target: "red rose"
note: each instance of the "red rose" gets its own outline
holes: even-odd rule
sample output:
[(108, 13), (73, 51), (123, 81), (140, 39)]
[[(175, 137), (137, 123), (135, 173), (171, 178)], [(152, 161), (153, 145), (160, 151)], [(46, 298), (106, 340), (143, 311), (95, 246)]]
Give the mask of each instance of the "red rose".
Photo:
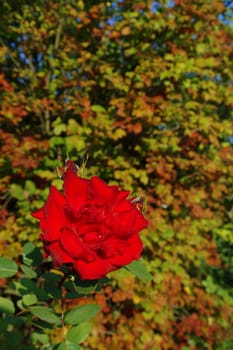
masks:
[(110, 186), (96, 176), (89, 179), (80, 178), (74, 171), (74, 164), (70, 161), (68, 167), (64, 173), (64, 195), (59, 192), (54, 186), (51, 186), (49, 195), (47, 200), (43, 207), (32, 215), (40, 220), (40, 227), (43, 232), (41, 236), (45, 249), (46, 253), (51, 255), (55, 265), (59, 266), (67, 263), (71, 264), (81, 279), (96, 279), (104, 277), (109, 272), (128, 264), (132, 261), (139, 258), (143, 247), (138, 233), (147, 226), (147, 222), (142, 215), (133, 202), (128, 199), (129, 191), (120, 191), (117, 186)]

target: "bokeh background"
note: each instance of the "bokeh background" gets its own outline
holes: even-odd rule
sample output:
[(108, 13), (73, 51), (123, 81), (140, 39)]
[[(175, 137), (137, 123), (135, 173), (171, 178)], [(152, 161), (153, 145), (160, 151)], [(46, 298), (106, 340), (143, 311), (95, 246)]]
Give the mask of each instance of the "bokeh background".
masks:
[[(141, 235), (144, 245), (143, 256), (147, 267), (153, 276), (153, 282), (139, 281), (124, 270), (110, 274), (110, 280), (95, 297), (103, 310), (95, 319), (93, 331), (83, 348), (92, 350), (123, 349), (150, 350), (233, 350), (233, 240), (232, 225), (233, 125), (232, 119), (233, 95), (233, 57), (232, 2), (220, 0), (176, 0), (172, 1), (120, 0), (116, 1), (78, 0), (1, 0), (0, 7), (0, 199), (1, 203), (0, 222), (0, 255), (18, 259), (24, 243), (30, 241), (39, 244), (38, 224), (31, 216), (31, 212), (39, 208), (47, 197), (49, 185), (54, 183), (60, 190), (63, 182), (58, 179), (55, 169), (69, 157), (80, 166), (87, 152), (89, 156), (84, 175), (88, 177), (95, 175), (145, 198), (149, 226)], [(18, 330), (8, 330), (7, 337), (18, 336), (19, 350), (24, 348), (24, 329)], [(6, 287), (2, 280), (0, 292)]]

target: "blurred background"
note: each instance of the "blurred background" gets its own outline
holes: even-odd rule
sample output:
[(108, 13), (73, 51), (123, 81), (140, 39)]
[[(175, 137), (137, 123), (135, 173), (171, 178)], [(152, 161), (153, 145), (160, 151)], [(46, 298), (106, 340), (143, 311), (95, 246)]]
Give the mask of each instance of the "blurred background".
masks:
[[(110, 274), (110, 281), (94, 297), (103, 310), (95, 319), (93, 331), (84, 348), (92, 350), (122, 349), (151, 350), (233, 350), (233, 222), (233, 180), (233, 121), (232, 117), (233, 97), (233, 54), (232, 1), (214, 0), (187, 0), (161, 1), (120, 0), (116, 1), (76, 0), (2, 0), (0, 4), (0, 224), (0, 254), (18, 260), (25, 242), (32, 241), (38, 245), (39, 233), (38, 223), (31, 216), (31, 212), (39, 208), (47, 197), (50, 183), (62, 189), (62, 181), (58, 179), (55, 169), (63, 164), (68, 157), (80, 166), (86, 153), (90, 156), (83, 176), (97, 175), (110, 183), (144, 196), (146, 203), (146, 215), (150, 226), (140, 234), (145, 245), (143, 255), (147, 268), (153, 276), (153, 282), (139, 281), (124, 270)], [(15, 336), (20, 350), (24, 348), (24, 328), (7, 330), (7, 337)], [(0, 291), (6, 288), (1, 280)]]

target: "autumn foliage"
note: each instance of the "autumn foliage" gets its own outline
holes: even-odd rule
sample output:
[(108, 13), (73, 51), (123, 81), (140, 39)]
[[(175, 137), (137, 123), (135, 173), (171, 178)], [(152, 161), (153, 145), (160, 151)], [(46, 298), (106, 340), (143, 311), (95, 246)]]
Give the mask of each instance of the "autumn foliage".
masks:
[[(87, 152), (89, 157), (83, 176), (97, 175), (108, 182), (144, 196), (146, 201), (146, 215), (150, 227), (142, 233), (145, 263), (154, 277), (151, 283), (139, 282), (124, 271), (110, 273), (111, 282), (94, 298), (102, 307), (102, 312), (97, 317), (94, 329), (86, 344), (87, 349), (96, 350), (115, 349), (180, 350), (208, 349), (227, 350), (233, 348), (233, 324), (232, 197), (233, 155), (232, 142), (232, 79), (232, 29), (229, 24), (229, 5), (222, 0), (142, 1), (138, 0), (104, 1), (60, 0), (8, 1), (2, 0), (0, 6), (1, 19), (0, 24), (0, 163), (1, 179), (0, 254), (16, 258), (21, 254), (22, 244), (28, 241), (38, 242), (38, 228), (30, 213), (40, 208), (48, 196), (48, 183), (60, 188), (62, 184), (55, 171), (56, 166), (62, 166), (67, 156), (80, 166)], [(4, 282), (0, 289), (4, 293)]]

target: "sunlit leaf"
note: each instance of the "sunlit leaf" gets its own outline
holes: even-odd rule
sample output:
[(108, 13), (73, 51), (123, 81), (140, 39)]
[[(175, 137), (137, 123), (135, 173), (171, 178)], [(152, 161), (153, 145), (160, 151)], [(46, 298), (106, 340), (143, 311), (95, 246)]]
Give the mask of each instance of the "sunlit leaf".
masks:
[(79, 344), (85, 340), (88, 336), (91, 330), (92, 324), (91, 326), (91, 323), (84, 322), (86, 323), (82, 323), (77, 326), (71, 328), (67, 333), (67, 339), (77, 344)]
[(53, 310), (47, 307), (38, 306), (29, 307), (32, 314), (41, 320), (52, 324), (57, 324), (61, 323), (61, 319), (53, 312)]
[(37, 301), (38, 300), (35, 294), (25, 294), (22, 299), (24, 305), (29, 306), (35, 304)]
[(57, 350), (80, 350), (82, 349), (80, 345), (79, 347), (79, 345), (72, 342), (68, 340), (66, 340), (65, 343), (61, 343), (56, 349)]
[(0, 297), (0, 310), (2, 313), (13, 314), (14, 314), (15, 310), (15, 307), (13, 303), (10, 299), (2, 297)]
[(1, 257), (0, 260), (0, 278), (6, 277), (10, 277), (14, 276), (17, 272), (18, 271), (18, 267), (17, 267), (16, 263), (11, 260), (7, 258)]
[(128, 270), (138, 277), (138, 278), (148, 280), (146, 281), (150, 281), (152, 280), (152, 276), (148, 271), (143, 263), (139, 260), (135, 260), (130, 264), (125, 266), (124, 268)]
[(65, 322), (69, 324), (79, 324), (90, 319), (96, 315), (100, 310), (100, 306), (95, 304), (85, 304), (87, 305), (82, 305), (75, 308), (74, 308), (66, 314), (65, 318)]

